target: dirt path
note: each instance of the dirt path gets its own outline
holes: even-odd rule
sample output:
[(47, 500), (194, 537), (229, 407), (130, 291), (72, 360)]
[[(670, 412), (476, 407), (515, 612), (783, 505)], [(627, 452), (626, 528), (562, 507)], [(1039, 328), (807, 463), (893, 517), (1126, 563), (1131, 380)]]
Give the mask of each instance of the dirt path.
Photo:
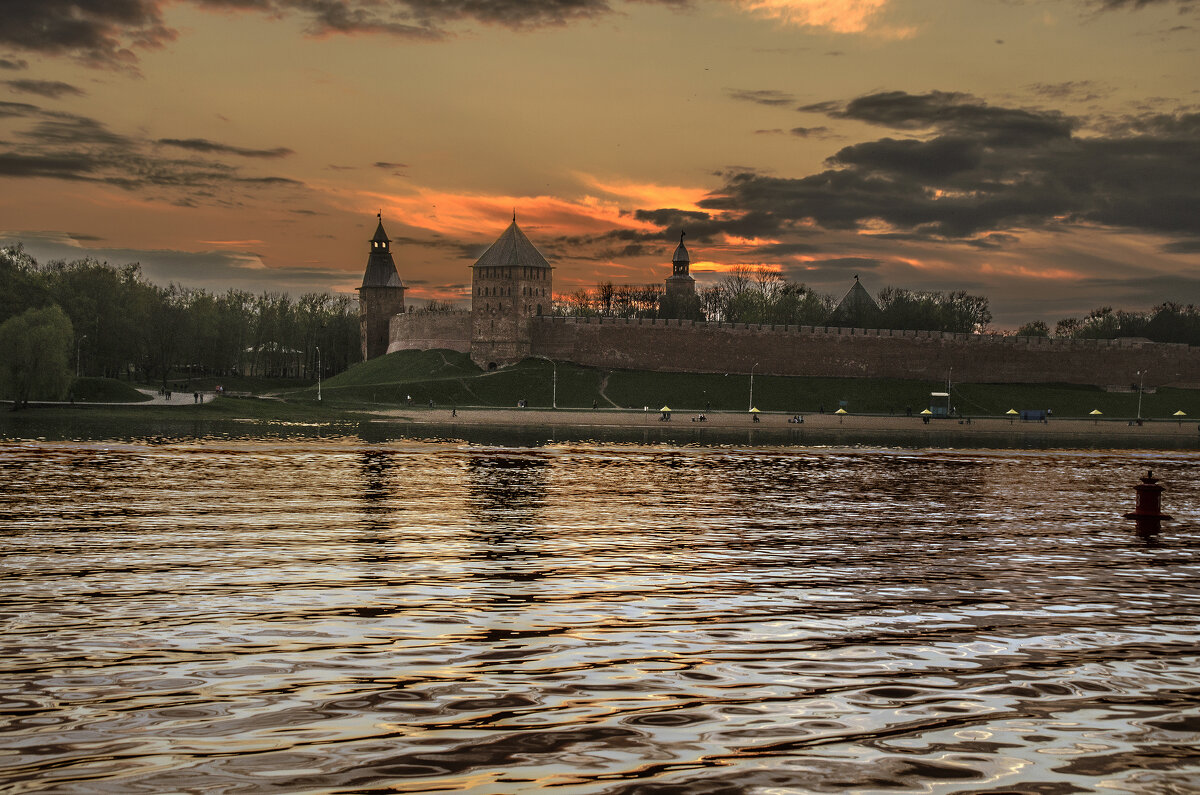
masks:
[(615, 408), (621, 408), (621, 406), (614, 401), (606, 394), (606, 390), (609, 381), (610, 373), (606, 372), (601, 381), (599, 387), (599, 395), (611, 406)]

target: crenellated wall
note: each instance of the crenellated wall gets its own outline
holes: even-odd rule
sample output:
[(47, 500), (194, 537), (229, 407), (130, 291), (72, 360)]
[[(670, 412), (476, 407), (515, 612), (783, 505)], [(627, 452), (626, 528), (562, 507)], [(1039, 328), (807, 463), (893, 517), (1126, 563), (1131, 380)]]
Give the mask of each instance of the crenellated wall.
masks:
[(390, 342), (387, 348), (387, 353), (405, 350), (448, 349), (469, 354), (471, 347), (471, 313), (467, 311), (416, 311), (393, 316), (390, 323)]
[[(634, 369), (673, 372), (727, 372), (829, 377), (879, 377), (943, 381), (953, 368), (953, 380), (982, 383), (1065, 383), (1126, 386), (1138, 381), (1137, 371), (1144, 371), (1145, 386), (1175, 385), (1200, 388), (1200, 348), (1135, 339), (1087, 340), (825, 327), (742, 324), (679, 320), (538, 317), (529, 318), (533, 355), (607, 369)], [(393, 317), (388, 351), (442, 348), (471, 353), (472, 313), (458, 312), (415, 312)]]
[(1145, 371), (1145, 385), (1200, 386), (1200, 348), (1130, 339), (1108, 340), (1081, 340), (907, 331), (637, 319), (539, 317), (533, 323), (534, 354), (601, 368), (622, 368), (682, 372), (725, 372), (840, 377), (877, 377), (943, 380), (953, 367), (954, 381), (1005, 383), (1070, 383), (1098, 385), (1127, 385), (1138, 381), (1137, 370)]

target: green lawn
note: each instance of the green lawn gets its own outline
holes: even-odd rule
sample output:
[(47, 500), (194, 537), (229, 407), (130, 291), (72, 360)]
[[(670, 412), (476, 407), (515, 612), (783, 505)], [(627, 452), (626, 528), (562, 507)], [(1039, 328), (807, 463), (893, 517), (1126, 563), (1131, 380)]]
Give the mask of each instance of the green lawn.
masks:
[[(748, 374), (692, 374), (598, 369), (534, 358), (489, 373), (478, 368), (466, 354), (445, 350), (399, 352), (361, 363), (321, 384), (322, 403), (318, 405), (316, 384), (297, 388), (294, 381), (225, 380), (226, 390), (256, 392), (272, 400), (226, 398), (210, 406), (196, 407), (205, 416), (267, 417), (285, 415), (301, 418), (327, 416), (329, 411), (346, 412), (407, 406), (426, 407), (431, 399), (438, 407), (513, 407), (522, 399), (532, 408), (549, 407), (553, 398), (559, 408), (659, 408), (665, 404), (678, 412), (747, 411), (751, 404)], [(920, 411), (935, 401), (944, 406), (944, 399), (932, 399), (929, 393), (944, 391), (944, 382), (892, 379), (782, 377), (759, 375), (753, 379), (753, 405), (763, 411), (798, 413), (832, 412), (843, 406), (849, 413), (889, 415)], [(1109, 393), (1095, 387), (1058, 384), (962, 384), (953, 385), (952, 404), (965, 416), (999, 416), (1011, 409), (1050, 409), (1055, 417), (1087, 417), (1098, 408), (1107, 419), (1135, 418), (1139, 407), (1136, 393)], [(1141, 417), (1167, 419), (1180, 409), (1200, 422), (1200, 391), (1166, 388), (1142, 396)], [(123, 382), (101, 379), (80, 379), (75, 397), (91, 402), (140, 399), (140, 394)]]
[[(530, 407), (550, 407), (554, 390), (558, 408), (612, 408), (657, 409), (666, 404), (679, 413), (704, 410), (745, 411), (750, 407), (750, 379), (748, 375), (665, 373), (638, 371), (604, 371), (563, 362), (555, 364), (536, 358), (492, 372), (483, 372), (464, 354), (447, 351), (405, 351), (367, 361), (322, 384), (322, 400), (331, 407), (359, 408), (404, 406), (427, 406), (431, 398), (437, 406), (511, 407), (524, 398)], [(843, 405), (849, 413), (902, 414), (911, 407), (915, 413), (931, 404), (930, 392), (945, 391), (945, 382), (891, 379), (781, 377), (758, 375), (753, 380), (753, 404), (763, 411), (797, 413), (833, 412)], [(954, 384), (952, 403), (965, 416), (999, 416), (1011, 409), (1050, 409), (1057, 417), (1087, 417), (1094, 408), (1110, 419), (1135, 417), (1137, 410), (1136, 393), (1108, 393), (1096, 387), (1059, 384)], [(1200, 419), (1200, 391), (1164, 388), (1142, 397), (1142, 417), (1167, 418), (1179, 409)], [(285, 393), (287, 399), (316, 401), (316, 386)]]
[(81, 402), (97, 403), (145, 401), (151, 399), (127, 382), (109, 378), (100, 378), (87, 377), (75, 379), (71, 387), (69, 397)]

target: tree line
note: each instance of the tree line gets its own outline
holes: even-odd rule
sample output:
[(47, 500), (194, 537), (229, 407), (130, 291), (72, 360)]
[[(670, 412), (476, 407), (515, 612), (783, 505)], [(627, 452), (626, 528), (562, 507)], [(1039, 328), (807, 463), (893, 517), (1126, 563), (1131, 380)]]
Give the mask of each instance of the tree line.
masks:
[(615, 285), (605, 282), (590, 290), (584, 288), (559, 299), (553, 308), (556, 314), (568, 316), (638, 317), (677, 318), (742, 323), (816, 326), (837, 325), (872, 328), (978, 333), (986, 331), (992, 319), (987, 298), (963, 292), (916, 291), (886, 286), (871, 304), (835, 315), (839, 302), (832, 296), (819, 293), (801, 283), (789, 282), (779, 271), (770, 268), (739, 266), (728, 271), (718, 283), (698, 291), (694, 302), (672, 301), (662, 285)]
[(323, 375), (337, 374), (362, 358), (357, 301), (351, 297), (312, 292), (295, 299), (284, 293), (264, 292), (258, 295), (234, 288), (219, 294), (172, 284), (164, 287), (147, 282), (138, 264), (115, 266), (89, 258), (40, 264), (18, 245), (0, 249), (0, 282), (7, 287), (0, 295), (0, 325), (29, 312), (57, 306), (67, 327), (69, 369), (75, 376), (100, 376), (166, 384), (168, 378), (251, 376), (315, 379), (319, 362)]
[[(1058, 321), (1055, 326), (1053, 336), (1062, 338), (1085, 339), (1111, 339), (1135, 337), (1148, 339), (1155, 342), (1178, 343), (1200, 346), (1200, 307), (1190, 304), (1185, 305), (1175, 302), (1165, 302), (1146, 312), (1115, 310), (1110, 306), (1104, 306), (1093, 310), (1084, 317), (1068, 317)], [(1020, 327), (1016, 333), (1020, 336), (1048, 337), (1052, 334), (1049, 325), (1042, 321), (1034, 321)]]

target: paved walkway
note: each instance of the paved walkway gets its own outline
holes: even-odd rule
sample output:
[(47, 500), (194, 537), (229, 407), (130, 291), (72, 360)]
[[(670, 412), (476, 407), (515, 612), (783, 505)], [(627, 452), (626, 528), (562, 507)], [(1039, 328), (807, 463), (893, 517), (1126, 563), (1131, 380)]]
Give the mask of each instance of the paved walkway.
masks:
[[(147, 401), (102, 404), (106, 405), (193, 405), (197, 402), (192, 392), (173, 392), (169, 399), (154, 389), (138, 387), (137, 390), (151, 399)], [(215, 399), (217, 393), (209, 391), (210, 392), (199, 392), (199, 403), (208, 403)]]

